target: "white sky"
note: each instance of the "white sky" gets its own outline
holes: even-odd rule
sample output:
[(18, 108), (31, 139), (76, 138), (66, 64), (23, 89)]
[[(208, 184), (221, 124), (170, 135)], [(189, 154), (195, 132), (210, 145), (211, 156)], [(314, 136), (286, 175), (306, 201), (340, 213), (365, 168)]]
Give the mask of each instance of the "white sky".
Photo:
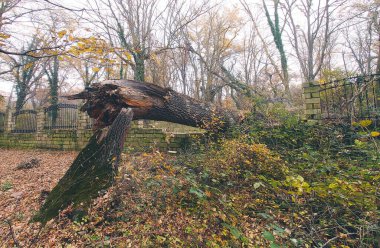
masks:
[[(31, 22), (29, 16), (24, 18), (20, 18), (16, 23), (12, 24), (11, 28), (12, 36), (12, 43), (16, 43), (22, 44), (24, 40), (29, 40), (34, 31), (33, 31), (38, 24)], [(53, 0), (51, 1), (68, 8), (79, 9), (86, 8), (87, 4), (87, 0), (63, 0), (59, 1)], [(10, 80), (5, 80), (4, 78), (0, 78), (0, 94), (5, 95), (9, 95), (12, 89), (14, 83), (10, 76)], [(218, 2), (230, 7), (239, 5), (239, 0), (221, 0), (219, 1), (211, 1), (214, 2)], [(43, 15), (47, 12), (43, 12), (37, 17), (43, 19)], [(29, 4), (34, 4), (34, 1), (30, 0), (30, 2), (25, 5), (27, 8)], [(252, 3), (256, 2), (260, 2), (260, 0), (251, 0)], [(6, 70), (7, 68), (0, 68), (0, 72), (2, 70)], [(91, 2), (96, 2), (96, 0), (88, 0)], [(12, 49), (7, 50), (17, 51), (18, 50)], [(75, 12), (79, 14), (82, 12)], [(75, 80), (74, 78), (70, 80)], [(15, 93), (12, 94), (15, 95)]]
[[(33, 32), (33, 30), (36, 25), (30, 22), (29, 19), (24, 18), (20, 19), (18, 23), (12, 24), (11, 30), (15, 33), (13, 39), (17, 39), (20, 43), (28, 38)], [(79, 0), (63, 0), (59, 1), (55, 0), (51, 0), (53, 1), (67, 7), (72, 8), (81, 8), (86, 7), (87, 0), (77, 1)], [(5, 93), (9, 94), (12, 88), (13, 82), (2, 79), (0, 79), (0, 94)], [(222, 6), (226, 6), (231, 9), (236, 8), (241, 8), (239, 0), (225, 0), (217, 1), (215, 0), (211, 2), (221, 2)], [(293, 56), (289, 56), (289, 68), (299, 68), (298, 64)], [(247, 1), (252, 7), (263, 2), (260, 0), (247, 0)], [(301, 27), (304, 23), (296, 15), (295, 20)], [(261, 12), (262, 18), (259, 19), (263, 21), (263, 25), (267, 25), (264, 13)], [(290, 44), (285, 44), (285, 50), (290, 53), (291, 49)], [(263, 29), (264, 35), (270, 35), (269, 29)], [(30, 1), (31, 5), (35, 1)], [(242, 10), (242, 15), (246, 14)], [(89, 0), (93, 2), (97, 0)], [(74, 76), (71, 80), (75, 80)], [(4, 69), (0, 67), (0, 70)], [(40, 13), (43, 15), (43, 12)], [(268, 1), (268, 5), (270, 4)], [(241, 31), (244, 32), (244, 30)]]

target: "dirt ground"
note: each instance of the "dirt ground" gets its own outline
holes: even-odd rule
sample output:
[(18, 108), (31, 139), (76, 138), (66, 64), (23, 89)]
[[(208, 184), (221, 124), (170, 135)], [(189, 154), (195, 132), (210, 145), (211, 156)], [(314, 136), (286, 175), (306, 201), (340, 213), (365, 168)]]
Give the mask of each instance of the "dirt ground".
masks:
[[(31, 225), (27, 225), (30, 219), (39, 208), (43, 200), (44, 194), (52, 189), (68, 168), (77, 155), (77, 152), (73, 152), (37, 150), (12, 150), (0, 149), (0, 247), (6, 247), (15, 240), (28, 239), (38, 231), (38, 225), (31, 229)], [(27, 161), (33, 158), (40, 159), (40, 165), (36, 168), (16, 170), (17, 164)]]

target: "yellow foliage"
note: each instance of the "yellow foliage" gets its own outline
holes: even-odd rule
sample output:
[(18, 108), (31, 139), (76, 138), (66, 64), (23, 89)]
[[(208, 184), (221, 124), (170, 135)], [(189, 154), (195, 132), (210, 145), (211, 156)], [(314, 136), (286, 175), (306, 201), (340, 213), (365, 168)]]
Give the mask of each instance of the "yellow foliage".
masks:
[(100, 70), (101, 69), (97, 67), (93, 67), (95, 68), (92, 68), (92, 71), (95, 73), (99, 72)]
[(360, 126), (365, 128), (366, 127), (370, 126), (372, 124), (372, 120), (361, 120), (359, 123)]
[(57, 34), (59, 38), (61, 38), (67, 34), (67, 30), (62, 30), (57, 33)]
[(269, 174), (274, 177), (283, 177), (287, 169), (278, 155), (276, 155), (269, 150), (264, 144), (250, 144), (237, 140), (228, 140), (223, 143), (221, 149), (212, 154), (209, 155), (210, 159), (209, 162), (211, 168), (215, 169), (215, 174), (220, 174), (221, 170), (225, 171), (228, 176), (231, 180), (237, 179), (238, 181), (244, 175), (250, 174), (255, 175), (262, 175)]
[(75, 41), (76, 40), (74, 36), (70, 35), (69, 34), (68, 40), (71, 41)]
[(33, 62), (29, 62), (31, 63), (27, 63), (24, 67), (24, 70), (27, 70), (31, 68), (32, 67), (34, 63)]
[(297, 190), (296, 194), (301, 195), (304, 191), (306, 192), (310, 192), (310, 185), (306, 182), (305, 182), (303, 177), (299, 175), (295, 176), (286, 176), (286, 180), (285, 181), (286, 185), (294, 188)]
[(81, 49), (85, 49), (86, 48), (86, 44), (82, 42), (79, 42), (77, 45), (78, 48)]
[(316, 81), (320, 84), (325, 84), (326, 82), (326, 80), (322, 78)]
[(380, 132), (376, 131), (373, 131), (370, 133), (372, 137), (376, 137), (380, 136)]
[(0, 31), (0, 39), (6, 39), (10, 38), (10, 35), (5, 33), (1, 33)]
[(132, 60), (132, 57), (130, 53), (128, 52), (124, 52), (124, 54), (128, 60)]
[(0, 95), (0, 109), (2, 109), (5, 105), (4, 106), (5, 102), (4, 96)]

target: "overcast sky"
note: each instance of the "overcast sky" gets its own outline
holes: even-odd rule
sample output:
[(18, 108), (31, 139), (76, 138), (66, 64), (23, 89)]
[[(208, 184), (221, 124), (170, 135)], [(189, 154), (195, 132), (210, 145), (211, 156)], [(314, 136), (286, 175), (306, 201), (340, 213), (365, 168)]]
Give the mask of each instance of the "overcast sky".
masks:
[[(30, 18), (25, 17), (18, 20), (17, 23), (12, 24), (11, 30), (13, 34), (12, 35), (15, 42), (17, 44), (29, 39), (34, 32), (33, 31), (37, 26), (41, 26), (41, 24), (30, 22)], [(82, 1), (74, 0), (54, 0), (54, 2), (69, 8), (79, 9), (86, 8), (87, 4), (87, 0)], [(231, 9), (238, 8), (242, 8), (238, 0), (224, 0), (218, 1), (212, 0), (212, 2), (216, 2), (221, 3), (221, 5)], [(0, 93), (2, 92), (9, 93), (12, 88), (13, 82), (11, 81), (2, 80), (0, 83)], [(289, 68), (298, 68), (297, 62), (293, 56), (289, 56)], [(260, 0), (246, 0), (253, 8), (259, 4), (263, 2)], [(262, 21), (262, 25), (266, 25), (263, 27), (267, 27), (265, 16), (262, 10), (258, 13), (263, 17), (259, 19)], [(299, 17), (298, 19), (296, 14), (295, 22), (301, 26), (305, 24)], [(38, 18), (43, 21), (44, 17), (47, 13), (42, 11)], [(271, 35), (268, 28), (263, 28), (264, 35)], [(285, 43), (285, 50), (289, 51), (291, 50), (290, 45)], [(77, 75), (69, 78), (70, 81), (75, 82)], [(34, 5), (33, 0), (28, 4)], [(81, 15), (81, 12), (74, 12), (78, 14), (76, 15)], [(244, 29), (240, 30), (243, 34)], [(97, 0), (95, 0), (88, 0), (93, 2)], [(294, 81), (299, 82), (299, 79)], [(242, 16), (244, 13), (242, 10)], [(268, 1), (268, 6), (270, 3)]]

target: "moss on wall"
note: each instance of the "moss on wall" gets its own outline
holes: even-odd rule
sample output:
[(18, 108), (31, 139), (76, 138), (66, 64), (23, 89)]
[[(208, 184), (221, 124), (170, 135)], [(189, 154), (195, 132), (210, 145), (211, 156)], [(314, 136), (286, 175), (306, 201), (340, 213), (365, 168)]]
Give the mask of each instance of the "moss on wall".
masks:
[[(92, 135), (92, 130), (42, 130), (44, 131), (33, 133), (10, 133), (4, 132), (0, 133), (0, 148), (37, 149), (35, 148), (47, 149), (70, 150), (80, 150), (85, 146)], [(125, 150), (132, 151), (145, 151), (155, 149), (166, 151), (167, 150), (178, 150), (182, 148), (186, 148), (191, 142), (192, 134), (176, 134), (164, 133), (162, 129), (150, 128), (132, 128), (127, 136), (125, 144)]]

